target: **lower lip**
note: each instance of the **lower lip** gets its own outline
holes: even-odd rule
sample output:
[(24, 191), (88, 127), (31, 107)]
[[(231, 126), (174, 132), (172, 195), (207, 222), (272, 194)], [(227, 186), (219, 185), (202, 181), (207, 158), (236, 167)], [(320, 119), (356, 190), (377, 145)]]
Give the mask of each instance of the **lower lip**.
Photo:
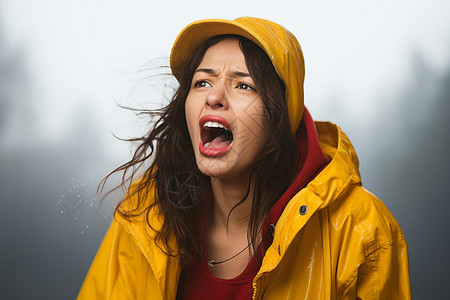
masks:
[(223, 155), (227, 153), (233, 143), (230, 143), (227, 147), (219, 149), (212, 149), (204, 147), (203, 143), (204, 142), (200, 140), (199, 150), (202, 155), (209, 157), (218, 157)]

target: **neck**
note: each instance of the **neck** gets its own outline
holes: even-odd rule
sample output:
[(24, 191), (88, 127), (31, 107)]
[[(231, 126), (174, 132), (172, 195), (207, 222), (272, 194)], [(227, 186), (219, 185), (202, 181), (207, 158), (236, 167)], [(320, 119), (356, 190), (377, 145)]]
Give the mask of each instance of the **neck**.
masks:
[[(233, 181), (216, 178), (211, 178), (211, 183), (213, 198), (211, 225), (218, 229), (224, 229), (230, 232), (235, 232), (235, 230), (243, 230), (247, 231), (250, 216), (252, 207), (253, 192), (251, 188), (248, 195), (242, 203), (233, 209), (234, 206), (243, 200), (247, 192), (248, 188), (249, 180), (242, 180), (242, 179)], [(230, 216), (231, 209), (233, 210)]]

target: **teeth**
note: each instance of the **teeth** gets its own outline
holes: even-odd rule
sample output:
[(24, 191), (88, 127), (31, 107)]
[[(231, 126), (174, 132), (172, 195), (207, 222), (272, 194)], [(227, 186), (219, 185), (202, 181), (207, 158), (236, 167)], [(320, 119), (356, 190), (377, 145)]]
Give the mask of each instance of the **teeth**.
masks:
[(206, 148), (209, 148), (209, 146), (211, 142), (208, 142), (204, 144), (205, 149)]
[(225, 126), (218, 122), (215, 122), (209, 121), (205, 123), (204, 122), (204, 127), (208, 127), (221, 128), (226, 129)]

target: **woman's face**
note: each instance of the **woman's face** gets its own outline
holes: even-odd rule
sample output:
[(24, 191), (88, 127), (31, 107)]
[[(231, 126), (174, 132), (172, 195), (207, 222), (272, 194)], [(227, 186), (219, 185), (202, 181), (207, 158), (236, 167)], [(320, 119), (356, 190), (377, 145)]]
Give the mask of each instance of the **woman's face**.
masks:
[(198, 167), (203, 174), (217, 178), (237, 180), (246, 180), (250, 173), (252, 165), (257, 157), (264, 142), (265, 134), (263, 123), (264, 105), (246, 66), (245, 59), (237, 39), (227, 38), (212, 46), (206, 51), (203, 59), (194, 73), (189, 93), (185, 103), (186, 120)]

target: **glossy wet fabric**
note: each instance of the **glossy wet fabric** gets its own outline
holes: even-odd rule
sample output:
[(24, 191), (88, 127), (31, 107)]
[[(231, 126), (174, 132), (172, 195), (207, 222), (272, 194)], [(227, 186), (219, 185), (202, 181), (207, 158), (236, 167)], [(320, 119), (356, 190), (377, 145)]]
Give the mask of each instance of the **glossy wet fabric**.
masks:
[[(318, 122), (317, 126), (321, 148), (331, 161), (310, 183), (290, 200), (276, 224), (272, 245), (268, 248), (261, 267), (253, 282), (254, 299), (410, 299), (409, 271), (407, 245), (404, 235), (396, 221), (382, 202), (375, 196), (361, 186), (357, 156), (347, 136), (335, 124)], [(180, 270), (177, 258), (167, 256), (153, 241), (155, 235), (143, 219), (130, 222), (116, 216), (100, 248), (82, 287), (78, 299), (175, 299)], [(153, 210), (149, 216), (149, 220), (157, 229), (162, 223), (162, 216)], [(148, 201), (154, 201), (149, 195)], [(177, 245), (172, 240), (172, 247)]]

